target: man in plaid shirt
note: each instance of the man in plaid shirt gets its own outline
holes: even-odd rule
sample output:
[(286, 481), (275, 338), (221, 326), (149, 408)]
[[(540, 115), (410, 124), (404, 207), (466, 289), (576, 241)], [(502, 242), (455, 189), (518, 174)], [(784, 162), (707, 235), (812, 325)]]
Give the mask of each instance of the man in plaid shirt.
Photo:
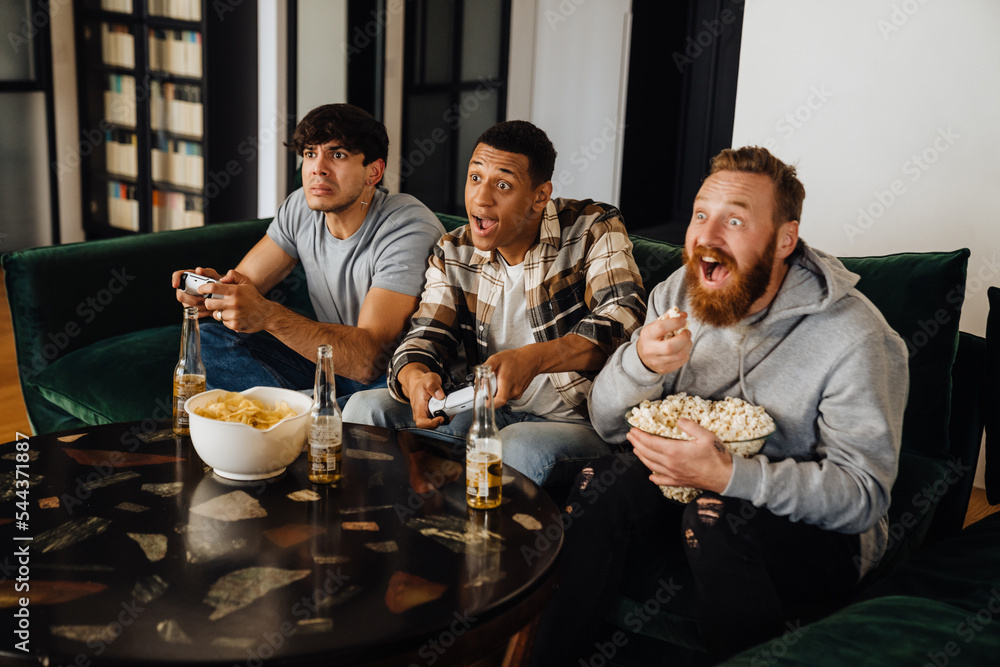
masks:
[(476, 364), (489, 363), (498, 379), (494, 403), (504, 449), (504, 461), (540, 484), (576, 471), (569, 464), (613, 452), (590, 425), (586, 399), (593, 379), (611, 353), (642, 324), (645, 314), (644, 290), (620, 213), (613, 207), (588, 200), (551, 199), (555, 151), (545, 132), (525, 121), (506, 121), (493, 126), (480, 136), (470, 161), (464, 196), (470, 223), (443, 237), (435, 247), (427, 268), (425, 288), (409, 330), (390, 362), (388, 389), (355, 394), (344, 410), (344, 421), (399, 428), (431, 430), (434, 435), (462, 443), (473, 419), (471, 410), (455, 416), (448, 424), (428, 412), (430, 397), (442, 399), (453, 389), (450, 370), (462, 381)]

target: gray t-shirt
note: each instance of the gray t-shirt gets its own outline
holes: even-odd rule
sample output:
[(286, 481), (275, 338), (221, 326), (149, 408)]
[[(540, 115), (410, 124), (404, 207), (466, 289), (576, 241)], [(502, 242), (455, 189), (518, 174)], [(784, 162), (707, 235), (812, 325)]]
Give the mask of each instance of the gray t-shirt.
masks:
[(327, 228), (324, 213), (309, 209), (302, 188), (291, 194), (280, 207), (266, 234), (284, 251), (301, 262), (306, 274), (311, 301), (320, 322), (357, 326), (361, 306), (370, 288), (377, 287), (416, 297), (422, 292), (427, 261), (432, 248), (445, 231), (434, 214), (416, 198), (405, 194), (389, 195), (384, 188), (378, 187), (363, 225), (348, 239), (336, 239)]

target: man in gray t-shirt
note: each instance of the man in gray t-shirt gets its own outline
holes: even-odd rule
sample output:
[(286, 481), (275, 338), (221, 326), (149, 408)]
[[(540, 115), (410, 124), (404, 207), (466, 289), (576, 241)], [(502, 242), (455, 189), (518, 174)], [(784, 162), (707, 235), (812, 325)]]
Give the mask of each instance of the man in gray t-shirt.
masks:
[[(361, 388), (385, 386), (384, 369), (420, 298), (429, 251), (445, 231), (435, 215), (411, 195), (391, 195), (379, 185), (387, 160), (388, 138), (384, 125), (362, 110), (347, 104), (330, 104), (315, 108), (297, 125), (289, 148), (302, 155), (303, 186), (282, 203), (264, 238), (251, 249), (236, 268), (223, 275), (208, 267), (195, 270), (223, 282), (200, 287), (201, 294), (212, 293), (216, 298), (207, 299), (176, 290), (179, 302), (199, 307), (201, 314), (219, 321), (202, 324), (202, 346), (208, 386), (237, 391), (259, 385), (304, 389), (312, 387), (318, 345), (332, 345), (339, 399)], [(318, 321), (308, 319), (263, 296), (290, 272), (301, 261), (307, 277), (309, 293)], [(181, 270), (173, 274), (173, 287), (178, 288)]]

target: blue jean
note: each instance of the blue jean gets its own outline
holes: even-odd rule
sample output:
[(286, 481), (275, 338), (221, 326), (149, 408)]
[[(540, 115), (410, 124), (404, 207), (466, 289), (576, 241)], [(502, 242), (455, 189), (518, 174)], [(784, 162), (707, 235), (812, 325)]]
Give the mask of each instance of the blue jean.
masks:
[[(265, 332), (250, 334), (237, 333), (217, 322), (210, 320), (203, 320), (199, 323), (202, 357), (206, 370), (207, 389), (221, 388), (230, 391), (243, 391), (255, 386), (275, 386), (301, 391), (314, 389), (316, 361), (307, 359)], [(336, 379), (336, 391), (339, 405), (343, 408), (352, 393), (362, 390), (386, 387), (386, 375), (367, 385), (338, 375)]]
[[(615, 449), (601, 438), (592, 427), (586, 424), (556, 422), (530, 413), (516, 412), (505, 406), (495, 410), (497, 426), (500, 430), (503, 447), (503, 462), (530, 478), (538, 485), (563, 483), (572, 480), (584, 462), (613, 453)], [(473, 414), (471, 410), (455, 415), (450, 422), (432, 430), (416, 428), (410, 405), (395, 400), (386, 388), (354, 393), (344, 410), (344, 421), (411, 431), (450, 442), (456, 455), (464, 453), (466, 435), (472, 423)]]

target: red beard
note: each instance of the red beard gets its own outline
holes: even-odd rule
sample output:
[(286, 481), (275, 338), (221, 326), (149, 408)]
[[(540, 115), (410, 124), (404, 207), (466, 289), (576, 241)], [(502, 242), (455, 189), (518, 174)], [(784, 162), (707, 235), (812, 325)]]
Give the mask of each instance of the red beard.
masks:
[[(777, 238), (776, 232), (760, 255), (746, 271), (739, 268), (734, 258), (717, 250), (699, 246), (694, 249), (693, 256), (688, 256), (685, 248), (682, 255), (685, 265), (690, 309), (696, 319), (716, 327), (732, 326), (746, 317), (754, 303), (764, 295), (770, 282), (776, 252)], [(719, 264), (730, 272), (729, 284), (721, 289), (707, 289), (701, 283), (701, 258), (707, 255), (719, 260)]]

